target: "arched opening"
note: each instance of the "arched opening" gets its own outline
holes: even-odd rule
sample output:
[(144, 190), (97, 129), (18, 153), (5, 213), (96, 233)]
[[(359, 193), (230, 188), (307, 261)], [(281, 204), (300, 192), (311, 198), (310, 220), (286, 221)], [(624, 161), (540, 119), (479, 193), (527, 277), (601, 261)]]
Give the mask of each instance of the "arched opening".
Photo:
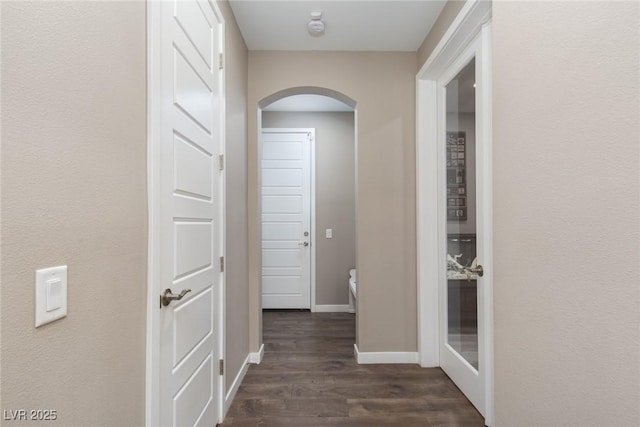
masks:
[(295, 87), (282, 90), (266, 97), (259, 101), (258, 106), (260, 109), (264, 109), (271, 104), (281, 99), (297, 95), (317, 95), (329, 97), (341, 102), (352, 108), (355, 112), (357, 103), (355, 100), (340, 92), (330, 89), (321, 87), (309, 86), (303, 86), (299, 87)]
[[(258, 142), (259, 236), (257, 249), (260, 253), (259, 280), (259, 316), (282, 316), (282, 310), (304, 310), (314, 312), (335, 312), (352, 320), (352, 346), (356, 341), (357, 304), (355, 282), (357, 235), (356, 195), (357, 191), (357, 101), (342, 93), (322, 87), (295, 87), (279, 91), (259, 101), (257, 122)], [(309, 135), (309, 187), (307, 200), (303, 186), (297, 188), (300, 173), (305, 173), (297, 162), (297, 146), (304, 146), (305, 135)], [(309, 219), (299, 218), (292, 200), (298, 198), (309, 208)], [(262, 317), (263, 342), (269, 352), (269, 321)], [(298, 271), (304, 272), (306, 259), (309, 263), (308, 283), (295, 277)], [(308, 286), (308, 297), (301, 290)], [(286, 182), (287, 177), (296, 182)]]

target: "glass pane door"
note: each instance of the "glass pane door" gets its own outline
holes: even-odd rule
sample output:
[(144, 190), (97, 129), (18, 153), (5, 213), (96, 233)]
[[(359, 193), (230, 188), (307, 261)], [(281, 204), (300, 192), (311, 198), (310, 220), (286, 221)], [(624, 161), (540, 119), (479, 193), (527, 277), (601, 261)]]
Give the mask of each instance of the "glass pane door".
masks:
[(446, 138), (445, 142), (446, 156), (446, 190), (447, 306), (447, 344), (474, 369), (478, 371), (478, 287), (476, 231), (476, 161), (475, 157), (476, 137), (476, 110), (475, 81), (476, 67), (474, 58), (446, 85)]
[[(436, 83), (437, 113), (437, 179), (438, 287), (439, 363), (444, 371), (482, 414), (492, 420), (492, 366), (491, 303), (492, 299), (491, 276), (492, 255), (491, 172), (491, 102), (490, 58), (487, 51), (490, 46), (490, 27), (483, 27), (482, 33), (461, 52), (456, 54), (447, 67), (440, 72)], [(485, 273), (482, 264), (488, 268)]]

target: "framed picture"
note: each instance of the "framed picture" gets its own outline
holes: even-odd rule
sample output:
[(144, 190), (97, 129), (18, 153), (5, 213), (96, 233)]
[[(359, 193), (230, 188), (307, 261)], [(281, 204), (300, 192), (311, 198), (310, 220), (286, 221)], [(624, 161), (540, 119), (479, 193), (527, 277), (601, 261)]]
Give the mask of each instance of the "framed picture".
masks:
[(464, 168), (454, 167), (447, 169), (447, 186), (455, 186), (460, 188), (460, 186), (465, 185), (466, 180), (465, 179), (465, 172)]
[(466, 197), (448, 197), (447, 202), (448, 207), (465, 207), (466, 205)]
[(447, 214), (448, 220), (457, 220), (455, 219), (461, 220), (466, 219), (467, 215), (466, 207), (462, 207), (460, 208), (451, 208), (447, 209)]
[(446, 147), (446, 160), (447, 172), (446, 177), (447, 181), (447, 219), (451, 221), (467, 221), (466, 184), (466, 133), (461, 131), (456, 132), (447, 132)]

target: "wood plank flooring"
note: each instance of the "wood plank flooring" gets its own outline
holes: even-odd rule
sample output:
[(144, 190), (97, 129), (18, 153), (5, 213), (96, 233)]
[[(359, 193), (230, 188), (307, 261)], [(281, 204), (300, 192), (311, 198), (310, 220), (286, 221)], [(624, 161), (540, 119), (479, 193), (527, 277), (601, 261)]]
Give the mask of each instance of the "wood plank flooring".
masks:
[(263, 337), (265, 352), (261, 365), (251, 365), (222, 426), (273, 426), (328, 426), (395, 426), (402, 427), (425, 426), (484, 426), (483, 418), (443, 372), (439, 369), (424, 369), (416, 365), (358, 365), (354, 359), (353, 346), (355, 339), (355, 315), (346, 313), (315, 313), (296, 311), (264, 311), (263, 316)]

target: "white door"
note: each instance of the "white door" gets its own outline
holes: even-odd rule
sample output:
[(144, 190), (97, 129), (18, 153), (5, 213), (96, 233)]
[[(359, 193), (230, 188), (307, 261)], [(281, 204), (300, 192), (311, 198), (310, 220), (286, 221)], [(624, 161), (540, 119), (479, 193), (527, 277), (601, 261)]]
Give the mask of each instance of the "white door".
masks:
[(311, 144), (313, 130), (289, 129), (263, 129), (262, 138), (261, 179), (262, 215), (262, 307), (278, 309), (311, 309), (311, 304), (311, 178)]
[[(193, 0), (175, 0), (151, 4), (157, 20), (150, 22), (157, 27), (158, 42), (154, 46), (160, 70), (150, 75), (155, 78), (159, 94), (151, 108), (158, 108), (157, 132), (151, 139), (158, 163), (152, 174), (157, 199), (152, 240), (157, 239), (157, 257), (152, 258), (157, 272), (155, 308), (158, 312), (158, 401), (156, 426), (215, 426), (220, 416), (220, 305), (222, 278), (219, 257), (222, 253), (222, 176), (218, 166), (218, 157), (222, 149), (222, 71), (218, 68), (224, 33), (221, 16), (210, 2)], [(161, 295), (169, 297), (163, 301)]]
[(486, 394), (488, 362), (487, 334), (489, 330), (487, 288), (490, 283), (482, 265), (490, 266), (491, 194), (489, 136), (490, 117), (488, 59), (483, 49), (483, 33), (487, 38), (489, 29), (485, 30), (438, 79), (438, 133), (440, 166), (439, 171), (439, 206), (441, 222), (440, 267), (439, 309), (440, 317), (440, 365), (482, 414), (486, 415)]

